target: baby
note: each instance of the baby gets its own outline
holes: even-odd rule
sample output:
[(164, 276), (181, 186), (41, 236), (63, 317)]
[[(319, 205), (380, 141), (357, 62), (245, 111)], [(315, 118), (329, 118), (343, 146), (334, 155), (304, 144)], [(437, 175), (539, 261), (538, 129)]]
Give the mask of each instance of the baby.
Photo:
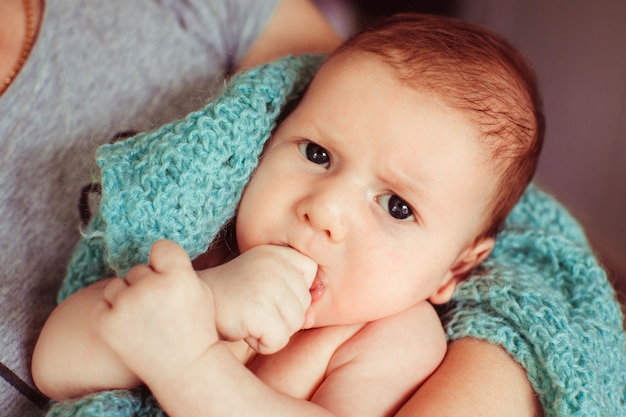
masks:
[(399, 15), (350, 39), (323, 64), (299, 103), (275, 131), (240, 202), (231, 241), (212, 245), (208, 252), (193, 261), (172, 241), (157, 241), (152, 248), (149, 265), (134, 266), (124, 279), (103, 280), (73, 295), (56, 308), (43, 329), (33, 357), (33, 376), (42, 393), (61, 400), (96, 390), (147, 385), (169, 415), (338, 415), (391, 416), (437, 367), (447, 350), (445, 336), (432, 305), (449, 301), (457, 283), (490, 254), (497, 231), (533, 176), (543, 139), (543, 121), (534, 74), (520, 54), (504, 40), (476, 26), (448, 18), (417, 15)]

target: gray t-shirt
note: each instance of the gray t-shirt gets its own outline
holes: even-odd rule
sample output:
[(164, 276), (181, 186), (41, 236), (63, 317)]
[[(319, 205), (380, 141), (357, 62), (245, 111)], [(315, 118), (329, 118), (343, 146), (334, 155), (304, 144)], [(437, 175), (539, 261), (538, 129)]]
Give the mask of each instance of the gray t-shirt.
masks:
[(13, 416), (39, 415), (37, 404), (45, 400), (34, 390), (30, 374), (30, 360), (33, 347), (41, 327), (55, 304), (55, 297), (79, 234), (78, 201), (81, 187), (97, 172), (93, 156), (95, 148), (122, 130), (148, 130), (203, 106), (210, 96), (218, 93), (230, 68), (243, 57), (272, 16), (277, 0), (127, 0), (87, 1), (48, 0), (45, 7), (45, 13), (37, 42), (23, 69), (0, 100), (0, 374), (0, 408), (2, 415)]

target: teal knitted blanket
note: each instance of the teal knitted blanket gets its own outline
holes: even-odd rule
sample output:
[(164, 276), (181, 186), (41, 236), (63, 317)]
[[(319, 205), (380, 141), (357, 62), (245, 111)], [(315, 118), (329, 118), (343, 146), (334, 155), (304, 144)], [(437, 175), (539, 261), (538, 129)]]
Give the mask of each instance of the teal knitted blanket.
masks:
[[(626, 416), (626, 335), (622, 327), (623, 315), (605, 273), (594, 256), (579, 225), (562, 206), (546, 193), (531, 184), (508, 219), (492, 254), (475, 272), (469, 280), (460, 285), (442, 317), (450, 341), (469, 336), (487, 340), (502, 346), (526, 369), (529, 378), (541, 401), (546, 416)], [(239, 74), (230, 81), (221, 95), (202, 109), (150, 133), (143, 133), (125, 141), (101, 147), (97, 152), (97, 162), (101, 168), (103, 195), (100, 207), (77, 246), (59, 295), (59, 302), (79, 289), (104, 277), (124, 273), (134, 264), (146, 262), (150, 246), (157, 239), (166, 238), (176, 241), (193, 257), (203, 253), (220, 230), (234, 215), (243, 189), (258, 163), (258, 158), (285, 104), (302, 94), (324, 57), (306, 55), (284, 58)], [(148, 391), (141, 389), (107, 391), (52, 405), (47, 416), (163, 416), (163, 412)]]

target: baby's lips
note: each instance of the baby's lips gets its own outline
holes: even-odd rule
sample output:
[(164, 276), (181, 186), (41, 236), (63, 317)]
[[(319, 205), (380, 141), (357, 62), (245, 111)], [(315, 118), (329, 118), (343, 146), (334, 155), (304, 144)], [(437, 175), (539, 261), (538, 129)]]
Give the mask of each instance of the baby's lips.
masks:
[(309, 290), (311, 297), (311, 303), (314, 303), (320, 300), (323, 296), (326, 290), (325, 280), (322, 277), (318, 268), (318, 272)]

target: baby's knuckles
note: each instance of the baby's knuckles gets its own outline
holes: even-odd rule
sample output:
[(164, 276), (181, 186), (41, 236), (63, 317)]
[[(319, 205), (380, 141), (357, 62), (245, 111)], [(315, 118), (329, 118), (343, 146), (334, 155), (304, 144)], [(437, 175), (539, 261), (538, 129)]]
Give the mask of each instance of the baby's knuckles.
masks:
[[(201, 272), (206, 281), (215, 293), (217, 301), (216, 308), (219, 329), (222, 336), (230, 340), (252, 336), (257, 338), (271, 327), (269, 323), (283, 327), (287, 326), (290, 334), (299, 329), (304, 320), (304, 313), (310, 302), (309, 286), (312, 279), (305, 276), (315, 274), (308, 269), (316, 270), (314, 262), (291, 248), (267, 245), (262, 245), (250, 249), (239, 257), (214, 269)], [(286, 323), (277, 323), (282, 319)]]
[(260, 245), (249, 250), (246, 254), (251, 257), (250, 261), (255, 265), (258, 273), (264, 273), (267, 279), (275, 278), (277, 273), (284, 280), (286, 277), (295, 276), (303, 281), (303, 285), (308, 289), (312, 283), (317, 269), (317, 264), (312, 260), (294, 249), (289, 247), (269, 245)]

